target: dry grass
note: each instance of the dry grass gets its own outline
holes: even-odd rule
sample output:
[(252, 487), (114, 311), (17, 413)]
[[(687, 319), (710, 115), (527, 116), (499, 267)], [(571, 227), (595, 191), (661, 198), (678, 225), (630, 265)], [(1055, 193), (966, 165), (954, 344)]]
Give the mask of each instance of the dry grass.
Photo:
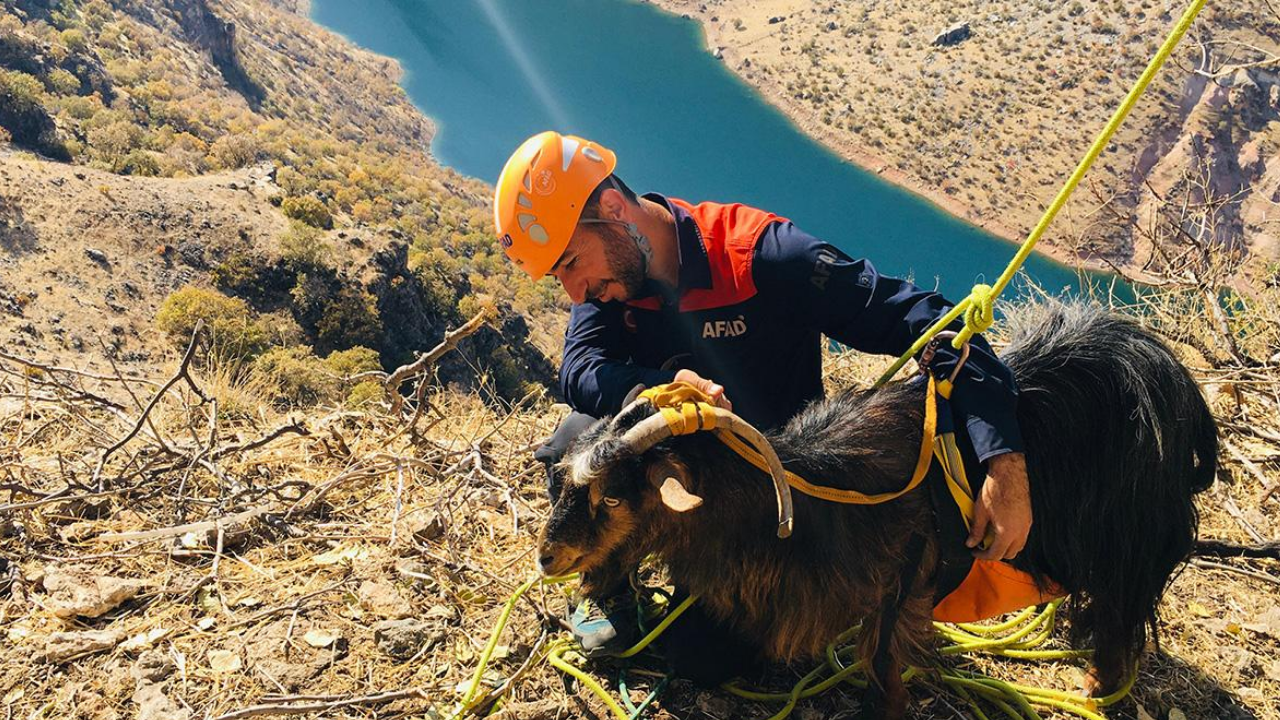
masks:
[[(306, 706), (322, 717), (429, 717), (454, 707), (506, 598), (532, 572), (535, 535), (548, 510), (541, 471), (529, 453), (553, 428), (565, 409), (540, 400), (525, 408), (495, 408), (470, 395), (435, 391), (415, 430), (380, 409), (326, 408), (290, 413), (251, 400), (254, 393), (218, 372), (192, 371), (192, 380), (211, 400), (202, 403), (188, 383), (177, 383), (140, 425), (140, 410), (169, 375), (144, 383), (41, 369), (7, 358), (0, 361), (0, 470), (6, 504), (0, 506), (0, 555), (9, 567), (0, 591), (0, 623), (8, 637), (0, 650), (0, 694), (8, 716), (108, 718), (135, 715), (144, 701), (189, 716), (218, 717), (260, 704)], [(1222, 568), (1192, 564), (1175, 581), (1164, 603), (1161, 650), (1147, 654), (1133, 699), (1153, 716), (1280, 718), (1280, 570), (1274, 561), (1225, 560)], [(1224, 480), (1202, 498), (1203, 536), (1247, 542), (1278, 537), (1280, 498), (1266, 491), (1280, 479), (1280, 441), (1276, 420), (1280, 375), (1274, 362), (1249, 370), (1212, 367), (1188, 350), (1225, 430), (1225, 439), (1248, 464), (1225, 452)], [(509, 688), (508, 717), (607, 716), (589, 692), (567, 686), (549, 665), (525, 662), (546, 637), (557, 634), (567, 600), (559, 589), (538, 589), (519, 604), (485, 682), (499, 684), (524, 668)], [(98, 618), (58, 619), (42, 580), (61, 567), (83, 568), (92, 575), (146, 580), (143, 593)], [(657, 717), (766, 717), (774, 709), (676, 682), (658, 703)], [(1000, 678), (1072, 691), (1082, 677), (1078, 665), (977, 659), (965, 662)], [(40, 659), (53, 633), (93, 629), (139, 640), (59, 662)], [(884, 366), (884, 359), (842, 355), (828, 358), (829, 384), (866, 383)], [(418, 621), (410, 648), (396, 658), (377, 646), (375, 623), (402, 615)], [(914, 718), (954, 718), (958, 701), (927, 684), (914, 683)], [(835, 691), (800, 708), (801, 718), (853, 716), (859, 692)], [(1274, 311), (1264, 305), (1240, 337), (1244, 350), (1275, 349)], [(776, 689), (788, 689), (802, 669), (775, 668), (763, 682)], [(101, 491), (92, 478), (104, 451), (137, 426), (139, 435), (110, 455), (100, 474)], [(251, 519), (165, 533), (166, 528), (246, 513)], [(1212, 326), (1190, 321), (1183, 330), (1211, 344)], [(616, 667), (596, 663), (593, 673), (614, 688)], [(652, 679), (632, 675), (633, 696), (640, 700)], [(1135, 703), (1125, 702), (1111, 717), (1140, 717)], [(135, 679), (144, 667), (158, 668), (156, 681)], [(285, 432), (253, 448), (242, 447), (283, 428)]]

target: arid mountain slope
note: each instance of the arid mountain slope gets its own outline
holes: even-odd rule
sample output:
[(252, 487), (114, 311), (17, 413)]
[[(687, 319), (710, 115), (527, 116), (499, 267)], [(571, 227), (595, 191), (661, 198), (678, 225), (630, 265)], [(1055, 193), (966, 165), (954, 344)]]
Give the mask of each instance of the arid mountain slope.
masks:
[[(1179, 17), (1186, 4), (1164, 0), (1133, 3), (1081, 0), (1074, 2), (843, 3), (790, 0), (655, 0), (659, 5), (701, 21), (711, 50), (810, 133), (847, 157), (1010, 239), (1023, 239)], [(1088, 176), (1086, 182), (1046, 238), (1045, 248), (1062, 259), (1104, 260), (1137, 268), (1150, 258), (1131, 221), (1148, 222), (1149, 181), (1162, 193), (1211, 167), (1213, 188), (1225, 205), (1216, 238), (1222, 243), (1252, 248), (1264, 264), (1277, 260), (1280, 189), (1280, 16), (1267, 0), (1210, 4)], [(953, 44), (934, 44), (937, 34), (961, 22), (969, 29), (955, 34)]]
[(101, 171), (0, 153), (0, 308), (5, 312), (0, 327), (0, 343), (7, 351), (48, 362), (75, 356), (101, 372), (107, 355), (131, 365), (158, 361), (157, 351), (166, 345), (151, 321), (163, 297), (186, 284), (206, 279), (210, 266), (233, 249), (269, 249), (289, 223), (265, 198), (276, 191), (261, 167), (182, 180), (125, 177)]
[[(532, 346), (524, 317), (504, 309), (515, 299), (530, 317), (556, 312), (555, 295), (514, 274), (493, 244), (486, 185), (439, 166), (427, 153), (433, 126), (404, 96), (395, 62), (359, 49), (279, 3), (256, 0), (140, 0), (74, 3), (2, 0), (0, 16), (0, 95), (9, 101), (0, 117), (0, 147), (13, 146), (3, 161), (9, 176), (0, 186), (6, 246), (38, 248), (4, 255), (15, 274), (6, 280), (16, 313), (0, 316), (0, 330), (44, 353), (69, 348), (102, 358), (98, 342), (42, 320), (71, 312), (76, 291), (102, 292), (102, 299), (82, 298), (86, 312), (101, 308), (131, 349), (114, 353), (123, 360), (146, 360), (158, 347), (148, 326), (162, 297), (186, 283), (204, 284), (243, 298), (272, 325), (272, 342), (283, 347), (304, 344), (322, 355), (357, 345), (374, 347), (385, 365), (396, 365), (439, 342), (448, 327), (458, 325), (482, 306), (497, 304), (501, 321), (467, 342), (476, 349), (444, 376), (459, 383), (485, 377), (504, 395), (522, 395), (523, 379), (546, 379), (552, 371), (543, 351)], [(61, 280), (15, 289), (56, 266)], [(78, 261), (98, 244), (107, 261)], [(555, 345), (544, 333), (538, 345), (555, 353)], [(123, 291), (135, 301), (111, 308)]]

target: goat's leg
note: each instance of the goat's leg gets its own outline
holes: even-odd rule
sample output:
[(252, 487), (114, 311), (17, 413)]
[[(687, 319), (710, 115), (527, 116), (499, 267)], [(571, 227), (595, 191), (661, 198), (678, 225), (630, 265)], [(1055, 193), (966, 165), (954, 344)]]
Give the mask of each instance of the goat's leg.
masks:
[(906, 549), (907, 562), (898, 585), (884, 597), (878, 609), (864, 621), (859, 643), (861, 657), (869, 671), (870, 687), (860, 716), (866, 719), (900, 720), (905, 717), (909, 696), (901, 677), (904, 661), (919, 660), (932, 637), (932, 594), (926, 587), (916, 591), (916, 580), (925, 553), (930, 556), (924, 566), (930, 567), (933, 561), (923, 536), (915, 534)]
[(1116, 692), (1125, 681), (1128, 673), (1134, 670), (1135, 651), (1132, 642), (1132, 633), (1116, 633), (1100, 631), (1095, 634), (1095, 649), (1092, 663), (1084, 681), (1086, 692), (1093, 697), (1102, 697)]

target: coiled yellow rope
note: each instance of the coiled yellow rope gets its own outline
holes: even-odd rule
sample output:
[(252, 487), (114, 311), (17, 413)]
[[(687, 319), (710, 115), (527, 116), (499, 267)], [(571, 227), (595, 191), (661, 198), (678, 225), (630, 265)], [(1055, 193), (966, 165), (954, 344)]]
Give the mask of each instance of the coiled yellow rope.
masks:
[[(979, 718), (988, 718), (983, 703), (1016, 720), (1038, 719), (1034, 706), (1047, 707), (1068, 712), (1089, 720), (1106, 720), (1099, 709), (1117, 702), (1128, 694), (1136, 677), (1136, 667), (1122, 688), (1110, 696), (1099, 698), (1005, 682), (964, 670), (940, 667), (930, 669), (908, 668), (903, 676), (904, 682), (917, 676), (935, 677), (965, 701)], [(956, 624), (934, 623), (941, 644), (940, 655), (981, 653), (1011, 658), (1053, 660), (1089, 658), (1091, 650), (1038, 650), (1052, 634), (1056, 613), (1062, 599), (1047, 604), (1043, 609), (1027, 608), (1005, 621), (993, 624), (969, 623)], [(738, 697), (759, 702), (783, 702), (783, 707), (768, 720), (785, 720), (803, 699), (813, 697), (843, 683), (864, 689), (867, 685), (862, 661), (844, 665), (857, 650), (851, 643), (860, 629), (857, 625), (841, 634), (826, 649), (826, 662), (804, 676), (787, 692), (765, 692), (746, 689), (732, 682), (723, 688)], [(575, 575), (554, 578), (532, 578), (521, 585), (505, 605), (485, 647), (466, 694), (450, 720), (459, 720), (485, 703), (496, 700), (479, 694), (481, 678), (518, 599), (534, 586), (557, 584), (576, 579)], [(549, 643), (544, 656), (552, 666), (576, 679), (600, 699), (617, 720), (635, 720), (601, 684), (578, 666), (586, 661), (566, 637)], [(633, 657), (645, 649), (697, 599), (691, 596), (671, 611), (653, 630), (619, 657)]]

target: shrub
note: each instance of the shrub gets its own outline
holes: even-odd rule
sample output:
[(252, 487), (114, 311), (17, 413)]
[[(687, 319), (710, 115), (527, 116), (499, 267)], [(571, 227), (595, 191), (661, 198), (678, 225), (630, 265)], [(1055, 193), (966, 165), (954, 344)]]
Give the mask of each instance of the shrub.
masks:
[(376, 350), (361, 346), (356, 346), (345, 350), (335, 351), (323, 360), (326, 369), (336, 377), (346, 391), (346, 403), (353, 406), (364, 406), (376, 403), (385, 396), (385, 390), (382, 382), (371, 378), (353, 382), (348, 379), (360, 373), (382, 370), (379, 354)]
[(78, 29), (72, 28), (64, 30), (60, 33), (60, 39), (63, 45), (69, 50), (74, 53), (81, 53), (88, 49), (88, 42), (84, 32)]
[(71, 95), (76, 93), (80, 90), (81, 84), (79, 79), (72, 73), (60, 68), (56, 68), (48, 74), (48, 82), (53, 92), (60, 95)]
[(252, 366), (252, 373), (262, 380), (264, 386), (268, 388), (272, 403), (290, 405), (313, 405), (332, 399), (337, 395), (338, 384), (309, 346), (272, 347), (255, 359)]
[(160, 174), (160, 165), (152, 154), (142, 149), (136, 149), (121, 157), (113, 158), (110, 164), (111, 171), (123, 175), (146, 176), (155, 176)]
[(291, 267), (297, 270), (329, 267), (332, 263), (332, 249), (320, 229), (296, 220), (290, 223), (290, 227), (279, 240), (281, 257)]
[(251, 250), (240, 249), (232, 252), (211, 271), (211, 279), (218, 288), (246, 300), (259, 310), (286, 302), (296, 280), (294, 275), (282, 262), (269, 260), (264, 256)]
[(347, 286), (325, 305), (316, 328), (316, 339), (318, 347), (331, 348), (347, 348), (357, 345), (373, 345), (379, 342), (382, 331), (382, 324), (374, 296), (360, 289)]
[(223, 169), (235, 169), (245, 167), (256, 162), (259, 156), (259, 146), (257, 140), (249, 135), (227, 135), (220, 138), (211, 145), (209, 151), (209, 156), (213, 165)]
[(104, 126), (91, 129), (88, 133), (88, 143), (96, 152), (109, 161), (113, 158), (125, 156), (142, 145), (143, 139), (143, 130), (128, 120), (117, 120)]
[(332, 217), (328, 209), (323, 202), (312, 196), (295, 196), (284, 198), (281, 204), (282, 211), (288, 217), (318, 228), (329, 229), (333, 227)]
[(385, 397), (385, 389), (382, 383), (372, 380), (366, 380), (355, 385), (348, 393), (346, 399), (347, 404), (354, 407), (365, 407), (375, 405)]
[(339, 377), (347, 377), (365, 372), (381, 370), (379, 353), (375, 350), (362, 346), (355, 346), (348, 349), (333, 352), (324, 359), (324, 363), (330, 372)]
[(197, 324), (203, 321), (207, 334), (209, 355), (218, 359), (232, 361), (253, 357), (262, 351), (266, 344), (267, 333), (245, 301), (223, 295), (215, 290), (189, 285), (170, 294), (163, 302), (156, 316), (156, 326), (178, 347), (186, 347)]
[(28, 113), (41, 107), (44, 96), (44, 85), (34, 76), (18, 71), (0, 70), (0, 94), (15, 113)]

